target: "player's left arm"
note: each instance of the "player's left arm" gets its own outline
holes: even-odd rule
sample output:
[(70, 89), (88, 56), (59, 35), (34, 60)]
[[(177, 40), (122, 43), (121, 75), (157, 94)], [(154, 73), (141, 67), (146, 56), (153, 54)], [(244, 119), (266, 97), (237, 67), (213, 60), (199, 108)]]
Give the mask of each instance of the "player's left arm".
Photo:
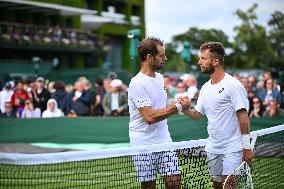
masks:
[(242, 135), (243, 147), (243, 160), (247, 162), (249, 164), (251, 164), (252, 159), (253, 155), (250, 143), (250, 123), (249, 118), (247, 112), (245, 108), (241, 109), (236, 112), (237, 114), (238, 119), (240, 126), (240, 130)]

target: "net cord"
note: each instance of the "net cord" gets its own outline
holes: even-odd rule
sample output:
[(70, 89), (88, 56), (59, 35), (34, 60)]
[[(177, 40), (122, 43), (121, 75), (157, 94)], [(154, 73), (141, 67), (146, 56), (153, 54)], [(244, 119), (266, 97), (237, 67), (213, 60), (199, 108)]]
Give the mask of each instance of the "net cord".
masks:
[(64, 152), (56, 153), (32, 154), (7, 153), (0, 153), (0, 164), (26, 165), (54, 164), (59, 163), (69, 162), (90, 160), (110, 158), (116, 157), (131, 156), (146, 153), (158, 152), (167, 151), (173, 151), (179, 149), (184, 149), (205, 146), (208, 140), (205, 139), (201, 139), (197, 140), (185, 141), (179, 142), (175, 142), (162, 144), (148, 145), (128, 147), (123, 148), (111, 149), (98, 150), (80, 151)]
[(257, 137), (266, 135), (277, 132), (282, 131), (284, 130), (284, 124), (280, 125), (264, 129), (259, 130), (251, 132), (250, 131), (251, 141), (251, 149), (253, 150), (255, 146), (256, 140), (257, 142)]

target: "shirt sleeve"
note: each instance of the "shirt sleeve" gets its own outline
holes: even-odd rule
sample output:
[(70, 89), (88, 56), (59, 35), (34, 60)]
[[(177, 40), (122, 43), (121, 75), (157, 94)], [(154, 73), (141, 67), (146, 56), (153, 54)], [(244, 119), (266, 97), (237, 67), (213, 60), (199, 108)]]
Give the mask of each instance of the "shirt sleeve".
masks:
[(131, 85), (130, 86), (128, 90), (129, 99), (132, 100), (136, 107), (139, 108), (147, 106), (151, 106), (152, 102), (151, 101), (150, 96), (148, 92), (144, 86), (141, 84), (136, 82)]
[(237, 111), (241, 109), (246, 109), (248, 113), (249, 109), (249, 103), (247, 93), (245, 90), (245, 89), (241, 83), (236, 81), (234, 85), (229, 85), (230, 87), (230, 97), (232, 104), (233, 107), (235, 111)]

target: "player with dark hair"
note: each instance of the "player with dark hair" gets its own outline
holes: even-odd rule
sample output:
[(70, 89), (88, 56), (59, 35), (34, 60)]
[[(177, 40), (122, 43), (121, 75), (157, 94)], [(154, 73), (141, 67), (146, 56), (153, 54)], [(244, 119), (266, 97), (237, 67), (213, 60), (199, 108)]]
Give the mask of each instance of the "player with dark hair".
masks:
[[(142, 65), (140, 72), (130, 81), (128, 92), (128, 100), (130, 116), (129, 129), (129, 134), (131, 146), (135, 146), (157, 144), (163, 144), (172, 142), (168, 129), (167, 120), (166, 118), (190, 107), (190, 103), (189, 99), (185, 99), (179, 103), (174, 103), (167, 105), (167, 95), (164, 83), (163, 76), (158, 72), (166, 63), (165, 47), (160, 39), (152, 37), (150, 37), (141, 41), (138, 47), (138, 52)], [(137, 173), (138, 181), (141, 182), (142, 189), (154, 189), (156, 176), (158, 172), (165, 180), (166, 188), (173, 189), (180, 188), (180, 172), (178, 164), (178, 158), (174, 152), (162, 152), (147, 155), (147, 156), (138, 155), (133, 158)]]

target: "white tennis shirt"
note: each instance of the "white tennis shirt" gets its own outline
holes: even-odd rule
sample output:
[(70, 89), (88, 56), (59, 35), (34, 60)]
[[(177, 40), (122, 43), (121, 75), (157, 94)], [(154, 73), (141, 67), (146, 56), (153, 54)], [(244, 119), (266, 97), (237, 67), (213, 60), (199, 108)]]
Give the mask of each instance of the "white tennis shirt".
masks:
[(138, 109), (146, 106), (150, 106), (154, 109), (159, 109), (166, 108), (167, 96), (166, 89), (165, 91), (163, 76), (156, 72), (156, 77), (150, 77), (146, 75), (141, 72), (139, 72), (136, 76), (131, 79), (128, 90), (128, 101), (130, 117), (129, 128), (129, 132), (130, 142), (131, 146), (145, 145), (156, 144), (167, 143), (172, 141), (170, 134), (168, 130), (167, 120), (166, 119), (154, 124), (149, 125), (145, 122)]
[(240, 127), (237, 116), (236, 111), (245, 108), (248, 112), (249, 105), (248, 101), (247, 94), (241, 82), (234, 78), (230, 75), (226, 73), (224, 78), (218, 83), (213, 85), (210, 80), (203, 85), (201, 89), (195, 109), (203, 115), (206, 115), (208, 119), (208, 125), (207, 129), (209, 135), (207, 144), (205, 150), (211, 153), (218, 154), (223, 154), (233, 152), (242, 151), (242, 138), (240, 130)]

